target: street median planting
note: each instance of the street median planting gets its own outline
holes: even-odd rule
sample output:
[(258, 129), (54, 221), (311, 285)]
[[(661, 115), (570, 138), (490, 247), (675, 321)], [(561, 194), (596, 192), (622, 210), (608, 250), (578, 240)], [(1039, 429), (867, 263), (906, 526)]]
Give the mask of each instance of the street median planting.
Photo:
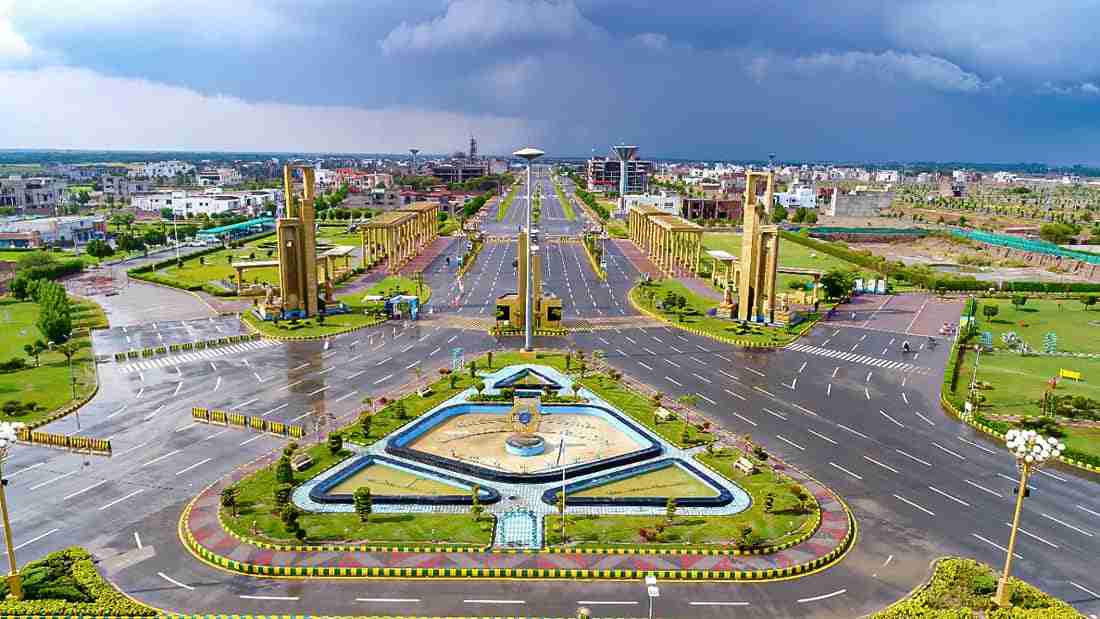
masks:
[(116, 589), (99, 574), (89, 553), (83, 549), (75, 547), (51, 553), (42, 559), (25, 564), (20, 571), (23, 581), (24, 600), (5, 599), (9, 592), (7, 581), (0, 581), (0, 615), (7, 617), (127, 617), (155, 616), (160, 614), (157, 610), (136, 602)]

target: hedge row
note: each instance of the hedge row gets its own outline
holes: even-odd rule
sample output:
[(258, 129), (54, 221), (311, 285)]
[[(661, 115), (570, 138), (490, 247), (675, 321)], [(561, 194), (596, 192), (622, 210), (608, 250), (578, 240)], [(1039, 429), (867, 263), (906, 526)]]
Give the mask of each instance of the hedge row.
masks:
[[(70, 588), (74, 585), (91, 598), (91, 602), (71, 601), (53, 598), (16, 600), (8, 599), (0, 601), (0, 614), (7, 616), (70, 616), (117, 617), (156, 616), (158, 612), (127, 597), (104, 580), (97, 571), (88, 552), (81, 548), (74, 547), (52, 553), (41, 560), (29, 563), (20, 570), (25, 577), (25, 585), (31, 584), (33, 573), (54, 569), (53, 575), (64, 588)], [(42, 594), (46, 595), (53, 590), (52, 583), (42, 583)], [(59, 566), (69, 566), (69, 574), (59, 574), (55, 572)], [(25, 594), (31, 595), (30, 587), (24, 586)]]

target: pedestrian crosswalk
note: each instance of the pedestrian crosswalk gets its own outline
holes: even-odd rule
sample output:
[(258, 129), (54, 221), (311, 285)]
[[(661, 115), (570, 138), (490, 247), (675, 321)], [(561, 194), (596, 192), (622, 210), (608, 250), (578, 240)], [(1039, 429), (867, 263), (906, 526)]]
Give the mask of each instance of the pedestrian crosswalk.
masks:
[(927, 375), (932, 371), (928, 368), (918, 366), (910, 363), (879, 358), (831, 349), (796, 343), (789, 344), (786, 349), (820, 356), (892, 370)]
[(127, 363), (119, 363), (119, 371), (124, 374), (206, 360), (227, 355), (237, 355), (273, 346), (280, 343), (275, 340), (257, 340), (205, 349), (188, 351), (147, 359), (137, 360)]

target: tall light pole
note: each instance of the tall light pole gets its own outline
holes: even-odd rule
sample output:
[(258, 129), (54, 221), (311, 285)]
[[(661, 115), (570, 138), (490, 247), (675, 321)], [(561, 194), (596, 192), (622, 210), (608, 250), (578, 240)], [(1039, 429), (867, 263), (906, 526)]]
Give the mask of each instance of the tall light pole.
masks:
[(410, 148), (409, 151), (412, 155), (411, 170), (410, 175), (415, 175), (416, 171), (416, 156), (421, 150), (417, 148)]
[(542, 156), (544, 152), (532, 147), (527, 147), (514, 152), (512, 155), (527, 160), (526, 181), (526, 198), (527, 202), (526, 217), (526, 227), (527, 237), (525, 261), (527, 266), (524, 276), (526, 281), (525, 316), (524, 324), (525, 330), (524, 351), (532, 351), (532, 283), (530, 263), (531, 255), (531, 240), (530, 236), (532, 228), (531, 220), (532, 212), (531, 186), (532, 180), (532, 162)]
[(1008, 431), (1005, 436), (1007, 448), (1016, 461), (1017, 466), (1020, 471), (1020, 479), (1004, 569), (993, 601), (1002, 608), (1011, 606), (1009, 592), (1007, 587), (1024, 497), (1027, 492), (1027, 483), (1032, 470), (1040, 468), (1050, 459), (1056, 460), (1065, 448), (1064, 444), (1053, 438), (1044, 437), (1032, 430), (1013, 429)]
[[(7, 506), (5, 491), (6, 482), (0, 473), (0, 513), (2, 520), (9, 564), (8, 584), (11, 597), (18, 600), (23, 599), (22, 584), (14, 552), (10, 522)], [(16, 442), (18, 437), (18, 429), (24, 425), (22, 423), (0, 422), (0, 464), (6, 457), (10, 446)]]

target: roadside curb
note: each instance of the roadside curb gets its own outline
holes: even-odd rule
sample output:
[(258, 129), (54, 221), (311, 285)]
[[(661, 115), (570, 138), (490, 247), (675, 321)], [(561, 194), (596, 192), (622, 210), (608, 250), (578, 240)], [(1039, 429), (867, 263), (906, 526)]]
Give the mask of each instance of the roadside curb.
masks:
[(627, 296), (632, 307), (644, 315), (680, 330), (728, 344), (750, 348), (783, 348), (797, 341), (808, 333), (821, 319), (808, 320), (808, 324), (788, 342), (780, 343), (766, 343), (721, 336), (703, 330), (680, 325), (641, 306), (634, 298), (635, 287), (630, 290)]

